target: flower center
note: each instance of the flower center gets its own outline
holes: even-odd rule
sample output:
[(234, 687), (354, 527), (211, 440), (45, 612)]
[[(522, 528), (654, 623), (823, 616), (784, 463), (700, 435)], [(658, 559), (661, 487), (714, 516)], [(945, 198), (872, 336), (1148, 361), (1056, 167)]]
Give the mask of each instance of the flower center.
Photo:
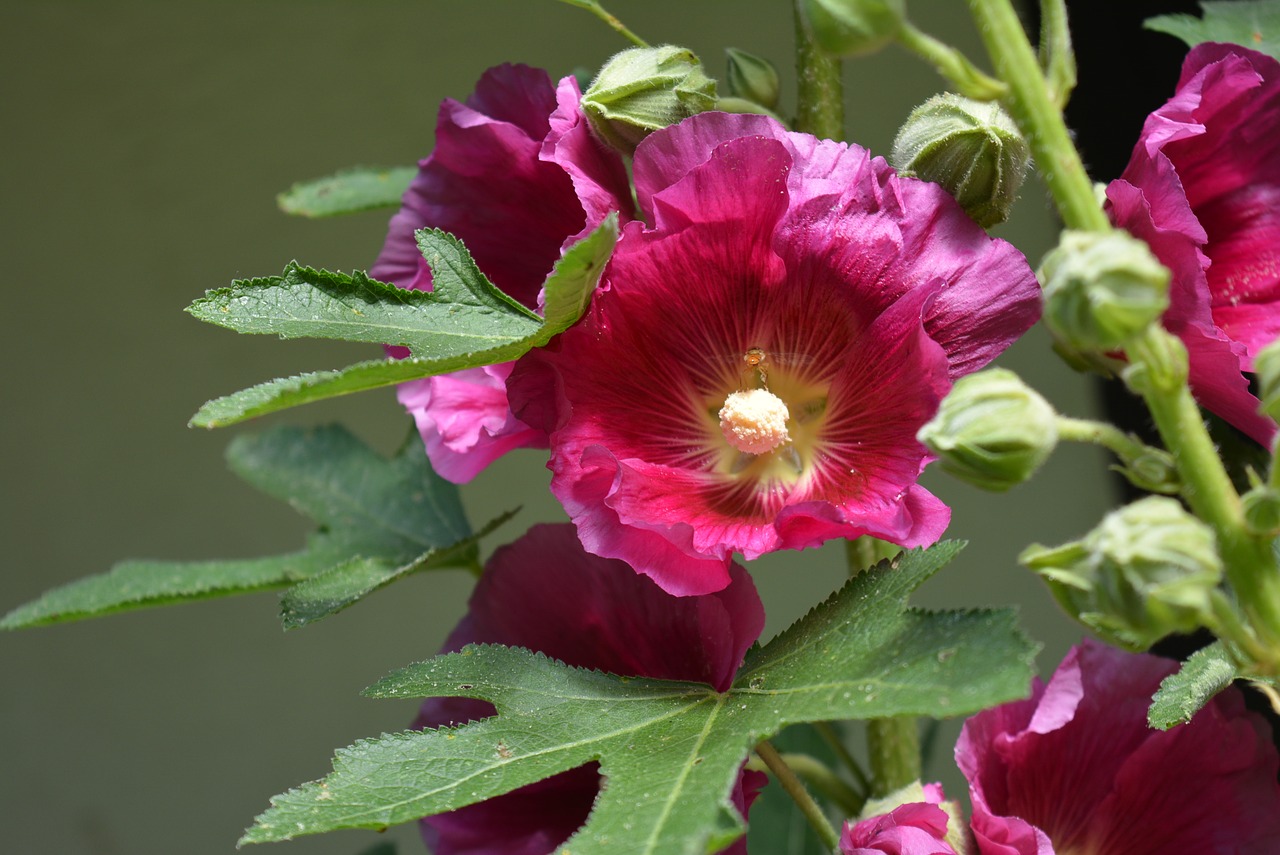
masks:
[(786, 424), (790, 414), (786, 404), (777, 396), (765, 389), (758, 388), (744, 391), (736, 391), (730, 394), (719, 411), (719, 424), (725, 439), (733, 448), (745, 453), (757, 455), (772, 451), (790, 440)]

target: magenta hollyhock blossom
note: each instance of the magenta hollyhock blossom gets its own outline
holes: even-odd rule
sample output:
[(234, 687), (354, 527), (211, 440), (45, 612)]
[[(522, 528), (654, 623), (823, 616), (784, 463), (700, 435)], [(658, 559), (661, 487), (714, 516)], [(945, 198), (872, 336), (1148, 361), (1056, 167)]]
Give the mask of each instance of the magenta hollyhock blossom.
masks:
[(1276, 425), (1258, 413), (1259, 404), (1241, 371), (1251, 371), (1258, 351), (1280, 335), (1280, 61), (1239, 46), (1213, 43), (1199, 45), (1187, 55), (1174, 97), (1148, 117), (1127, 169), (1106, 189), (1114, 222), (1148, 242), (1159, 259), (1173, 271), (1170, 305), (1162, 321), (1186, 344), (1190, 358), (1190, 383), (1200, 403), (1265, 445), (1274, 434)]
[(956, 760), (969, 782), (973, 807), (972, 828), (982, 855), (1272, 855), (1280, 851), (1280, 763), (1265, 720), (1244, 708), (1241, 692), (1231, 687), (1218, 695), (1188, 723), (1163, 732), (1147, 726), (1147, 707), (1161, 680), (1177, 669), (1177, 663), (1151, 655), (1126, 653), (1088, 640), (1068, 654), (1047, 685), (1036, 684), (1031, 698), (982, 712), (966, 721), (956, 748)]
[[(434, 149), (403, 196), (401, 210), (392, 217), (384, 247), (370, 273), (373, 278), (407, 288), (430, 290), (431, 274), (415, 243), (414, 230), (432, 226), (459, 236), (485, 274), (504, 292), (531, 308), (538, 308), (541, 286), (564, 248), (595, 228), (611, 210), (621, 210), (624, 221), (632, 207), (628, 177), (621, 157), (595, 141), (579, 107), (580, 95), (575, 79), (567, 76), (555, 87), (544, 71), (520, 65), (502, 65), (484, 73), (466, 104), (446, 99), (439, 112)], [(513, 448), (546, 446), (545, 433), (530, 428), (511, 415), (504, 387), (511, 365), (498, 365), (402, 384), (397, 395), (415, 419), (433, 465), (442, 476), (456, 483), (469, 481), (490, 462)], [(391, 348), (393, 355), (407, 355), (403, 348)]]
[[(570, 525), (536, 525), (519, 540), (496, 551), (472, 595), (468, 613), (446, 641), (444, 652), (455, 651), (470, 643), (496, 643), (533, 649), (572, 665), (622, 675), (705, 682), (722, 692), (730, 686), (747, 650), (764, 627), (764, 609), (748, 573), (738, 565), (731, 569), (732, 582), (722, 591), (701, 597), (675, 598), (620, 562), (585, 554)], [(424, 837), (435, 855), (548, 855), (584, 823), (602, 782), (595, 763), (467, 807), (421, 820)], [(495, 714), (492, 704), (463, 697), (426, 700), (414, 725), (419, 728), (461, 723)], [(734, 789), (733, 801), (744, 816), (767, 777), (745, 770)], [(729, 855), (746, 855), (745, 838), (724, 850)]]
[(633, 175), (645, 221), (627, 225), (587, 315), (550, 345), (523, 357), (507, 384), (513, 407), (525, 422), (550, 434), (552, 490), (568, 511), (588, 552), (624, 560), (674, 595), (704, 594), (725, 587), (734, 551), (751, 559), (767, 552), (817, 546), (830, 538), (870, 535), (909, 547), (935, 542), (949, 522), (949, 509), (915, 482), (930, 456), (915, 437), (955, 378), (985, 365), (1034, 323), (1039, 314), (1039, 287), (1024, 258), (1010, 244), (988, 237), (938, 185), (900, 177), (861, 148), (791, 132), (767, 117), (706, 113), (650, 135), (637, 149)]
[(955, 850), (945, 841), (949, 816), (939, 805), (945, 800), (941, 784), (924, 784), (925, 801), (902, 804), (888, 813), (870, 817), (855, 824), (845, 823), (839, 844), (839, 855), (956, 855)]

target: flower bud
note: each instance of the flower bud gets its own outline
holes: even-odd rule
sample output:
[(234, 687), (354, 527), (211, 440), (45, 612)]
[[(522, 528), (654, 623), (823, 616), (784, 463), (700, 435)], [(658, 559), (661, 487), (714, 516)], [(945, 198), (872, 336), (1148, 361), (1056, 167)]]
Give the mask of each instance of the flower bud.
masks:
[(829, 54), (845, 57), (877, 51), (895, 39), (906, 18), (905, 0), (803, 0), (802, 9), (810, 31), (818, 45)]
[(1280, 534), (1280, 491), (1266, 485), (1258, 485), (1241, 496), (1246, 528), (1250, 533), (1260, 537), (1274, 537)]
[(1258, 395), (1262, 403), (1260, 411), (1274, 420), (1280, 422), (1280, 338), (1260, 350), (1254, 361), (1254, 369), (1259, 386)]
[(1210, 596), (1222, 579), (1223, 565), (1217, 553), (1213, 531), (1171, 498), (1151, 496), (1106, 515), (1102, 523), (1082, 540), (1051, 549), (1036, 545), (1024, 551), (1019, 560), (1045, 578), (1059, 603), (1076, 618), (1112, 643), (1136, 650), (1144, 650), (1169, 633), (1194, 631), (1211, 612)]
[(919, 430), (916, 438), (938, 456), (944, 469), (965, 481), (988, 490), (1004, 491), (1028, 479), (1051, 453), (1057, 442), (1057, 416), (1051, 405), (1039, 394), (1027, 386), (1011, 371), (995, 367), (961, 378), (943, 401), (936, 416)]
[(1087, 351), (1111, 351), (1121, 349), (1158, 319), (1169, 305), (1170, 272), (1154, 256), (1144, 242), (1121, 230), (1100, 232), (1065, 231), (1058, 246), (1045, 257), (1038, 274), (1044, 290), (1046, 323), (1054, 334), (1072, 346)]
[(716, 103), (716, 82), (706, 76), (696, 55), (688, 49), (668, 45), (651, 48), (631, 48), (616, 55), (606, 63), (583, 95), (581, 106), (595, 132), (605, 143), (626, 154), (632, 154), (641, 140), (651, 132), (676, 123), (688, 117), (714, 108)]
[(780, 96), (780, 85), (778, 72), (771, 63), (760, 57), (735, 48), (726, 48), (727, 60), (727, 69), (726, 82), (729, 96), (739, 98), (772, 110), (776, 107)]
[(982, 227), (990, 227), (1006, 220), (1030, 164), (1030, 149), (1013, 121), (998, 103), (977, 101), (960, 95), (947, 93), (935, 96), (914, 109), (898, 133), (892, 148), (891, 163), (901, 173), (941, 184)]

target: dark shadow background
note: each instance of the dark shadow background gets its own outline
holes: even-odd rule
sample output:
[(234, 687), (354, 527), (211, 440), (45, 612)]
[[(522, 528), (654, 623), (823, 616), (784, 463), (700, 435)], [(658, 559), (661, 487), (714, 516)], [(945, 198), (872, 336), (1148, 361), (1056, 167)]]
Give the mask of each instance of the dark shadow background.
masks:
[[(223, 469), (221, 451), (233, 434), (189, 430), (184, 423), (203, 401), (272, 377), (347, 364), (374, 353), (367, 347), (249, 337), (202, 325), (180, 311), (194, 298), (237, 277), (278, 273), (289, 259), (342, 270), (369, 266), (381, 245), (387, 212), (314, 223), (279, 215), (272, 197), (292, 183), (354, 164), (404, 164), (429, 152), (439, 99), (466, 96), (484, 67), (509, 59), (548, 67), (554, 76), (597, 65), (625, 44), (589, 14), (549, 0), (472, 0), (468, 2), (289, 0), (88, 3), (10, 0), (2, 6), (0, 201), (5, 279), (4, 400), (1, 612), (125, 557), (187, 559), (252, 556), (295, 549), (307, 527), (291, 510), (252, 491)], [(470, 581), (459, 572), (412, 579), (304, 632), (282, 633), (270, 594), (137, 613), (0, 636), (0, 852), (73, 854), (225, 853), (270, 795), (327, 772), (332, 749), (408, 723), (413, 703), (361, 700), (357, 691), (393, 668), (431, 655), (462, 612)], [(1079, 633), (1014, 557), (1030, 541), (1059, 542), (1087, 531), (1110, 503), (1103, 455), (1075, 447), (1060, 450), (1033, 483), (993, 497), (931, 472), (925, 482), (955, 509), (952, 536), (971, 540), (969, 550), (918, 597), (927, 606), (1021, 603), (1027, 630), (1047, 645), (1040, 664), (1049, 670)], [(721, 76), (725, 45), (770, 57), (788, 77), (784, 108), (792, 108), (790, 6), (781, 0), (616, 0), (610, 7), (649, 40), (686, 42)], [(882, 154), (912, 106), (942, 87), (930, 68), (893, 49), (847, 66), (850, 138)], [(527, 451), (500, 462), (464, 492), (475, 522), (520, 503), (524, 513), (492, 539), (489, 549), (536, 521), (564, 519), (547, 492), (543, 457)], [(825, 596), (843, 577), (839, 543), (813, 553), (776, 555), (752, 564), (775, 633)], [(401, 441), (410, 425), (388, 390), (294, 411), (278, 419), (307, 425), (340, 419), (385, 454)], [(1004, 359), (1073, 416), (1093, 412), (1090, 384), (1060, 365), (1037, 330)], [(998, 230), (1036, 261), (1052, 242), (1054, 227), (1040, 187), (1027, 187), (1012, 226)], [(982, 56), (962, 5), (952, 0), (912, 0), (912, 14), (923, 28)], [(288, 843), (290, 853), (355, 853), (379, 840), (366, 831)], [(931, 772), (947, 767), (952, 724)], [(388, 832), (419, 851), (413, 829)]]

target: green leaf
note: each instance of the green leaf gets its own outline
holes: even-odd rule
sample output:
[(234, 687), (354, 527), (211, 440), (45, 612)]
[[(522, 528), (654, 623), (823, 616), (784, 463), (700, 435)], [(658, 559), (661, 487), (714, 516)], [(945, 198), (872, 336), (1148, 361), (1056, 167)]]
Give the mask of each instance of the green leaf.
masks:
[[(438, 567), (474, 564), (476, 540), (508, 517), (504, 516), (473, 536), (463, 512), (456, 487), (440, 478), (429, 467), (421, 441), (410, 441), (401, 454), (388, 462), (339, 426), (310, 429), (280, 427), (255, 436), (236, 437), (226, 453), (230, 467), (253, 486), (292, 505), (320, 524), (302, 552), (282, 556), (234, 561), (174, 562), (128, 561), (107, 573), (82, 579), (51, 591), (4, 616), (0, 628), (11, 629), (69, 621), (144, 607), (170, 604), (300, 584), (302, 591), (286, 600), (299, 603), (297, 615), (286, 609), (285, 626), (300, 625), (331, 613), (409, 573)], [(353, 584), (354, 566), (389, 568), (380, 580), (360, 586)], [(348, 582), (340, 597), (320, 581), (340, 578)], [(318, 592), (334, 594), (324, 611)]]
[(1241, 45), (1280, 59), (1280, 3), (1275, 0), (1232, 0), (1228, 2), (1200, 2), (1203, 18), (1182, 14), (1163, 15), (1147, 19), (1144, 26), (1148, 29), (1173, 35), (1192, 47), (1205, 42), (1223, 42)]
[(433, 273), (433, 292), (408, 291), (371, 280), (362, 274), (346, 276), (291, 265), (282, 276), (236, 283), (232, 288), (214, 292), (188, 309), (199, 318), (246, 332), (276, 332), (283, 336), (316, 335), (409, 346), (412, 358), (365, 361), (338, 371), (323, 371), (274, 380), (206, 403), (191, 419), (193, 427), (220, 427), (297, 405), (468, 368), (511, 361), (570, 327), (585, 310), (617, 238), (616, 216), (611, 215), (595, 231), (566, 251), (545, 283), (545, 318), (539, 318), (496, 289), (481, 275), (461, 244), (445, 233), (424, 231), (417, 233)]
[(1148, 712), (1148, 723), (1152, 728), (1167, 730), (1176, 725), (1189, 722), (1195, 714), (1217, 694), (1239, 676), (1238, 670), (1221, 642), (1216, 642), (1197, 651), (1186, 660), (1178, 671), (1165, 678), (1154, 696)]
[(906, 596), (949, 560), (961, 546), (954, 543), (906, 553), (850, 580), (841, 591), (767, 645), (750, 653), (731, 690), (721, 694), (702, 684), (619, 677), (575, 668), (523, 650), (482, 644), (405, 668), (366, 690), (370, 696), (395, 698), (445, 696), (478, 698), (495, 704), (497, 716), (455, 728), (384, 735), (338, 751), (331, 775), (278, 796), (243, 837), (241, 843), (274, 841), (341, 828), (379, 828), (462, 807), (596, 760), (607, 779), (586, 825), (562, 847), (576, 855), (703, 854), (711, 841), (726, 842), (737, 823), (727, 796), (751, 747), (791, 723), (898, 715), (961, 715), (1027, 694), (1035, 648), (1016, 628), (1011, 610), (928, 613), (905, 607)]
[(289, 190), (278, 195), (277, 202), (281, 210), (288, 214), (312, 218), (320, 218), (398, 206), (403, 194), (417, 173), (417, 166), (388, 168), (354, 167), (323, 178), (294, 184)]

